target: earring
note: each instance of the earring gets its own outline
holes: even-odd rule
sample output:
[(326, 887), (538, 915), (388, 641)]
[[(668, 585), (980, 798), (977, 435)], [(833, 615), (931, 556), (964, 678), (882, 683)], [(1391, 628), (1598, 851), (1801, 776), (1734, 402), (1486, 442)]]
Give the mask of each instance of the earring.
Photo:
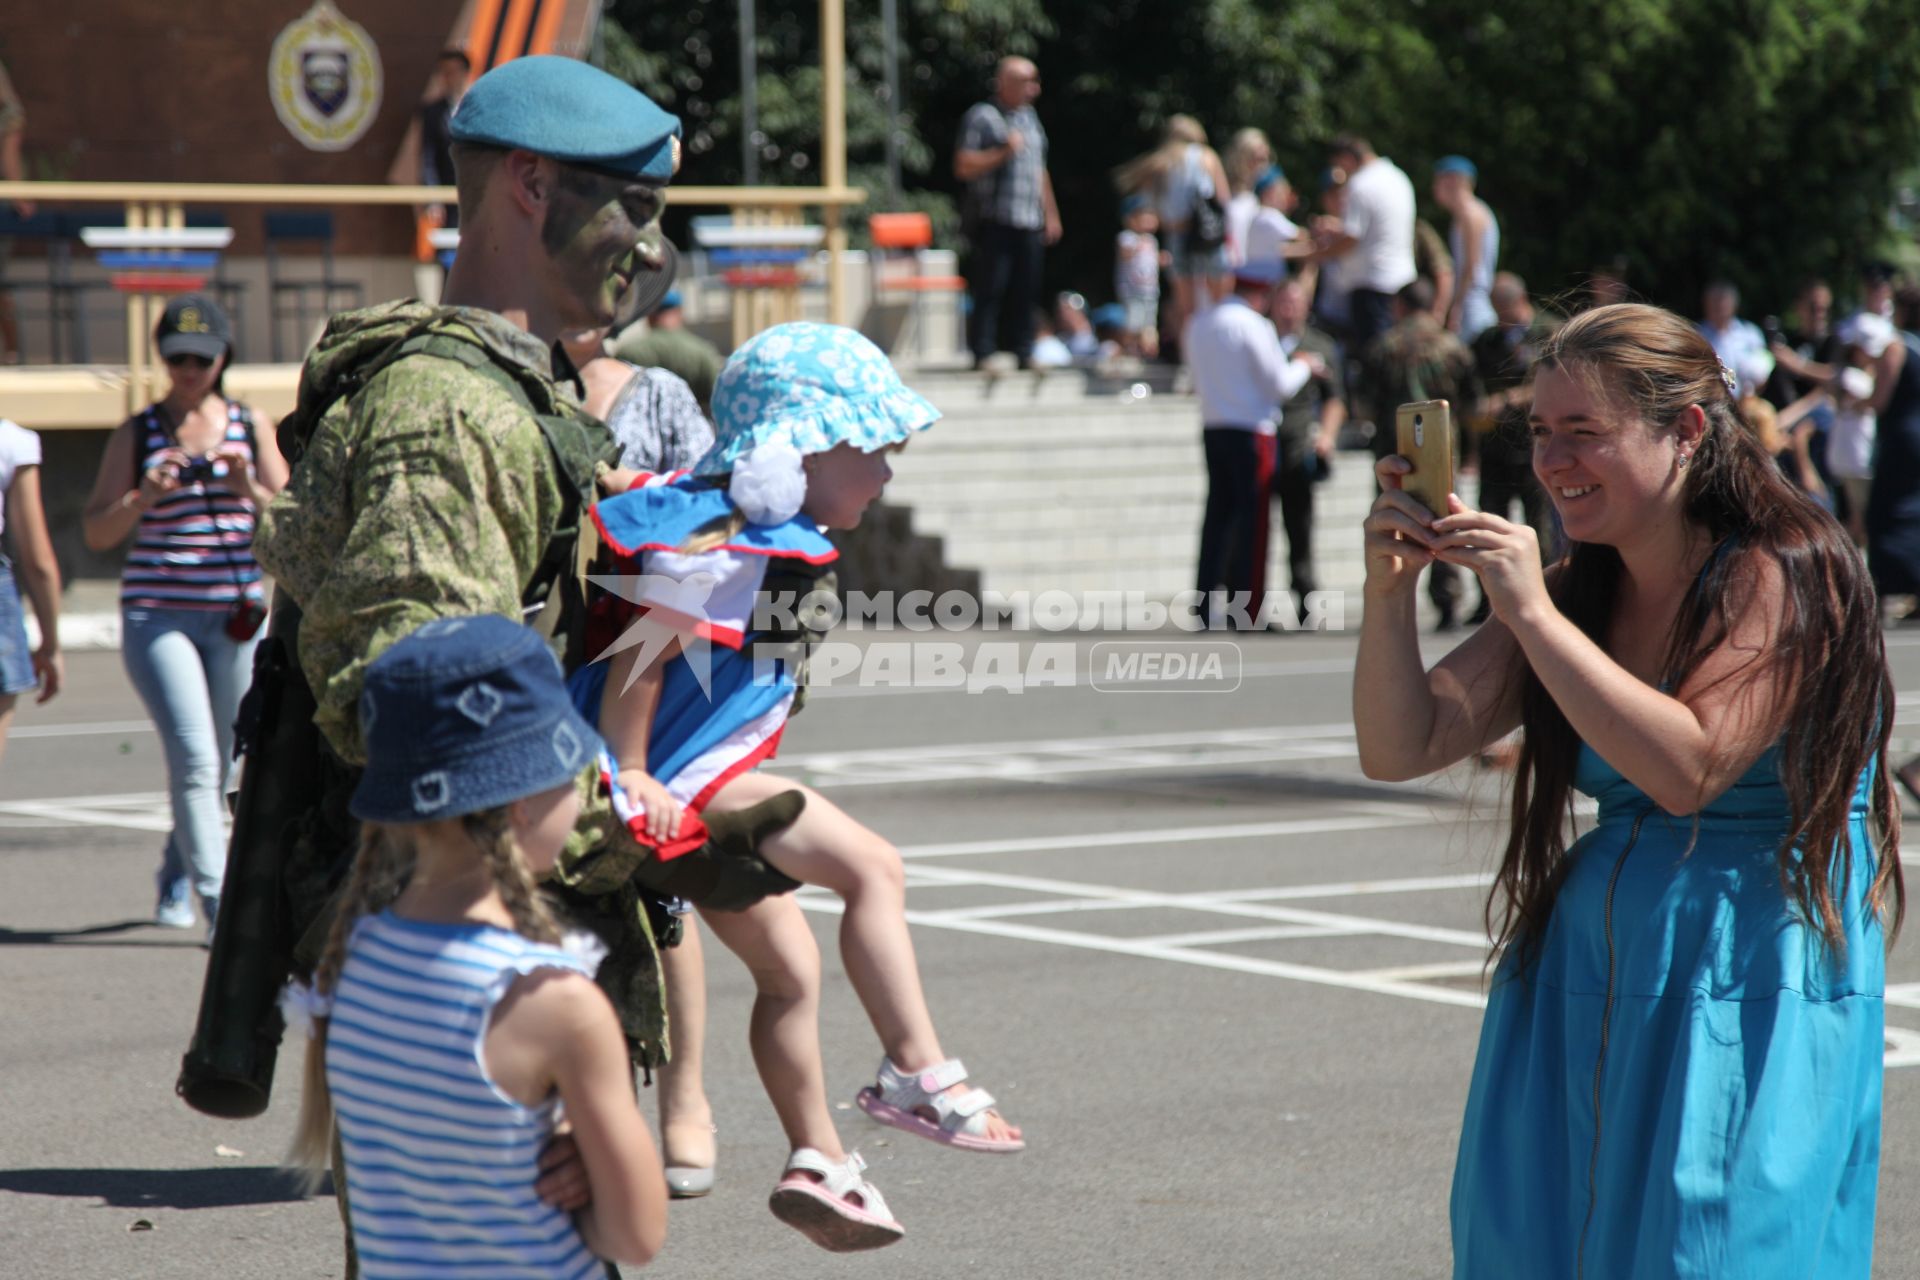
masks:
[(1678, 466), (1682, 468), (1687, 467), (1690, 461), (1690, 455), (1685, 453), (1681, 453), (1678, 459)]

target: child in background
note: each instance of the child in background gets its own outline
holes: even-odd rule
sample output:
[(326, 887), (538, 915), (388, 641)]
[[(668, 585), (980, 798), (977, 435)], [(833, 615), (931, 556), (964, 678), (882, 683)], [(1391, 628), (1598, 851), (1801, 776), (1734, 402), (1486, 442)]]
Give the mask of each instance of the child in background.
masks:
[(1095, 362), (1104, 365), (1126, 353), (1127, 311), (1123, 304), (1116, 302), (1098, 305), (1091, 311), (1090, 318), (1098, 345)]
[[(643, 1266), (663, 1244), (667, 1195), (661, 1165), (635, 1101), (626, 1046), (613, 1006), (593, 981), (591, 963), (561, 948), (559, 930), (533, 885), (555, 862), (579, 811), (575, 780), (600, 744), (569, 703), (558, 665), (537, 633), (505, 618), (439, 618), (394, 645), (368, 666), (360, 707), (369, 761), (350, 808), (363, 824), (362, 844), (311, 991), (291, 986), (285, 1002), (291, 1021), (308, 1021), (310, 1036), (301, 1119), (292, 1159), (315, 1171), (325, 1167), (336, 1112), (355, 1250), (366, 1280), (426, 1274), (599, 1278), (603, 1259)], [(536, 1197), (537, 1161), (565, 1108), (591, 1188), (591, 1204), (572, 1219)]]
[(1163, 257), (1156, 237), (1157, 217), (1146, 195), (1129, 195), (1120, 203), (1124, 228), (1117, 237), (1115, 288), (1117, 300), (1126, 310), (1123, 344), (1127, 353), (1153, 359), (1158, 353), (1157, 318), (1160, 292), (1159, 275)]
[[(838, 553), (819, 528), (854, 529), (891, 475), (885, 458), (940, 414), (903, 384), (882, 351), (850, 328), (795, 322), (768, 329), (734, 353), (715, 386), (717, 444), (688, 477), (659, 476), (597, 505), (593, 518), (627, 578), (608, 577), (631, 617), (608, 659), (586, 666), (571, 680), (577, 706), (595, 716), (618, 765), (615, 809), (666, 851), (686, 824), (792, 790), (805, 797), (794, 824), (759, 844), (761, 857), (792, 880), (829, 888), (846, 902), (839, 935), (845, 968), (886, 1052), (874, 1083), (857, 1096), (860, 1107), (879, 1122), (962, 1149), (1002, 1153), (1024, 1149), (1019, 1131), (994, 1112), (992, 1095), (965, 1086), (966, 1068), (943, 1053), (928, 1011), (905, 918), (904, 872), (897, 850), (816, 792), (754, 771), (775, 749), (804, 684), (805, 622), (759, 617), (757, 599), (809, 594)], [(904, 1233), (875, 1188), (861, 1177), (865, 1162), (841, 1146), (827, 1102), (819, 1039), (820, 958), (811, 930), (790, 893), (736, 911), (702, 911), (712, 933), (747, 964), (758, 989), (749, 1034), (757, 1066), (792, 1150), (769, 1207), (823, 1248), (847, 1252), (889, 1245)]]
[[(1815, 449), (1835, 492), (1812, 490), (1840, 520), (1857, 547), (1866, 545), (1864, 515), (1870, 490), (1877, 419), (1872, 402), (1875, 385), (1873, 373), (1858, 363), (1839, 364), (1832, 382), (1814, 389), (1779, 411), (1771, 439), (1789, 439), (1796, 452), (1804, 446), (1807, 457), (1786, 466), (1790, 478), (1800, 478), (1812, 471)], [(1772, 410), (1762, 402), (1752, 407), (1742, 402), (1766, 442)], [(1855, 363), (1872, 359), (1859, 345), (1847, 347), (1845, 356)], [(1823, 418), (1827, 426), (1823, 433), (1818, 427)]]
[[(1874, 444), (1877, 433), (1877, 417), (1873, 404), (1877, 380), (1868, 369), (1850, 364), (1840, 370), (1832, 387), (1834, 410), (1826, 441), (1825, 460), (1828, 472), (1842, 492), (1844, 522), (1856, 546), (1866, 546), (1864, 518), (1871, 485)], [(1866, 358), (1856, 349), (1855, 359)]]
[(1259, 204), (1249, 224), (1245, 249), (1245, 262), (1266, 266), (1281, 280), (1287, 278), (1292, 260), (1310, 255), (1314, 242), (1287, 216), (1297, 208), (1298, 200), (1279, 166), (1270, 166), (1255, 179), (1252, 187)]
[(1776, 411), (1770, 403), (1758, 395), (1746, 395), (1739, 400), (1739, 408), (1766, 451), (1774, 460), (1787, 480), (1828, 510), (1833, 507), (1825, 484), (1813, 462), (1812, 445), (1815, 423), (1805, 402), (1799, 402), (1785, 411)]

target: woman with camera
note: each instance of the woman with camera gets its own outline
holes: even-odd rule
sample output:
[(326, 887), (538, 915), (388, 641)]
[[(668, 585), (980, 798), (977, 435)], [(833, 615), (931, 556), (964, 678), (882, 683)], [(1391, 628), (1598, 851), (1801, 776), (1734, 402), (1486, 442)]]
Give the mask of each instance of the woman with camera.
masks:
[(104, 551), (133, 538), (122, 573), (123, 661), (155, 724), (167, 762), (173, 824), (158, 876), (156, 924), (185, 929), (194, 925), (193, 893), (200, 898), (210, 936), (223, 879), (226, 847), (223, 794), (231, 761), (234, 720), (251, 678), (252, 655), (265, 615), (261, 571), (250, 550), (256, 514), (287, 481), (288, 469), (274, 442), (271, 422), (224, 395), (223, 377), (233, 349), (228, 320), (209, 298), (188, 294), (167, 305), (154, 338), (171, 383), (166, 395), (122, 424), (109, 439), (83, 518), (84, 542), (93, 550)]
[[(1431, 513), (1401, 488), (1409, 463), (1390, 455), (1376, 469), (1384, 490), (1366, 521), (1367, 598), (1353, 693), (1359, 760), (1370, 778), (1406, 780), (1439, 771), (1523, 729), (1510, 828), (1486, 915), (1499, 947), (1459, 1144), (1451, 1209), (1455, 1276), (1800, 1276), (1865, 1280), (1871, 1270), (1880, 1133), (1885, 949), (1902, 916), (1898, 817), (1885, 760), (1896, 707), (1873, 592), (1860, 558), (1835, 520), (1784, 478), (1741, 417), (1733, 377), (1701, 335), (1671, 312), (1626, 303), (1589, 310), (1563, 326), (1537, 355), (1530, 421), (1533, 467), (1559, 514), (1570, 551), (1543, 572), (1534, 530), (1452, 500)], [(1419, 568), (1438, 560), (1476, 572), (1495, 616), (1429, 670), (1417, 646), (1413, 602)], [(1575, 790), (1598, 800), (1597, 816), (1568, 824)]]

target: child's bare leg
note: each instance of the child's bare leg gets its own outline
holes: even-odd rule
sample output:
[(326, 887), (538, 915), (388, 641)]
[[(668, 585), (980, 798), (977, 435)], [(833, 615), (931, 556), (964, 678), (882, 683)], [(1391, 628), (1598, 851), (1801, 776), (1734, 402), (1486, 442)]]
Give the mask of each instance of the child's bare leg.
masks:
[[(749, 773), (728, 782), (706, 807), (711, 813), (746, 807), (786, 790), (799, 790), (806, 795), (806, 807), (794, 824), (760, 845), (761, 854), (780, 871), (805, 883), (829, 889), (846, 902), (839, 933), (845, 969), (889, 1057), (898, 1069), (912, 1074), (946, 1060), (928, 1011), (905, 914), (904, 870), (897, 849), (812, 789), (762, 774)], [(1021, 1130), (990, 1113), (988, 1137), (1018, 1137)]]
[(757, 1069), (792, 1148), (812, 1147), (833, 1161), (845, 1158), (827, 1104), (819, 1039), (820, 957), (809, 927), (791, 894), (768, 898), (743, 912), (701, 912), (715, 936), (748, 966), (757, 988), (750, 1024), (750, 1042)]
[(715, 1164), (715, 1143), (711, 1108), (703, 1086), (703, 1055), (706, 1026), (706, 988), (704, 958), (697, 921), (691, 914), (683, 919), (683, 936), (679, 945), (662, 951), (665, 989), (671, 1024), (672, 1060), (660, 1070), (659, 1112), (665, 1165), (709, 1170)]

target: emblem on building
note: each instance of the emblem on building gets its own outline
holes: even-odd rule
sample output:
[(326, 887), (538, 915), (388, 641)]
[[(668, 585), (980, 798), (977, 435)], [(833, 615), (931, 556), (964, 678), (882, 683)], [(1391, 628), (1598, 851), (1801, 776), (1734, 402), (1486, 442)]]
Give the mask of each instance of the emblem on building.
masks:
[(382, 70), (377, 48), (365, 29), (345, 17), (329, 0), (318, 0), (303, 16), (286, 26), (275, 40), (269, 56), (269, 92), (280, 121), (307, 147), (321, 152), (347, 149), (365, 133), (375, 118), (382, 96)]

